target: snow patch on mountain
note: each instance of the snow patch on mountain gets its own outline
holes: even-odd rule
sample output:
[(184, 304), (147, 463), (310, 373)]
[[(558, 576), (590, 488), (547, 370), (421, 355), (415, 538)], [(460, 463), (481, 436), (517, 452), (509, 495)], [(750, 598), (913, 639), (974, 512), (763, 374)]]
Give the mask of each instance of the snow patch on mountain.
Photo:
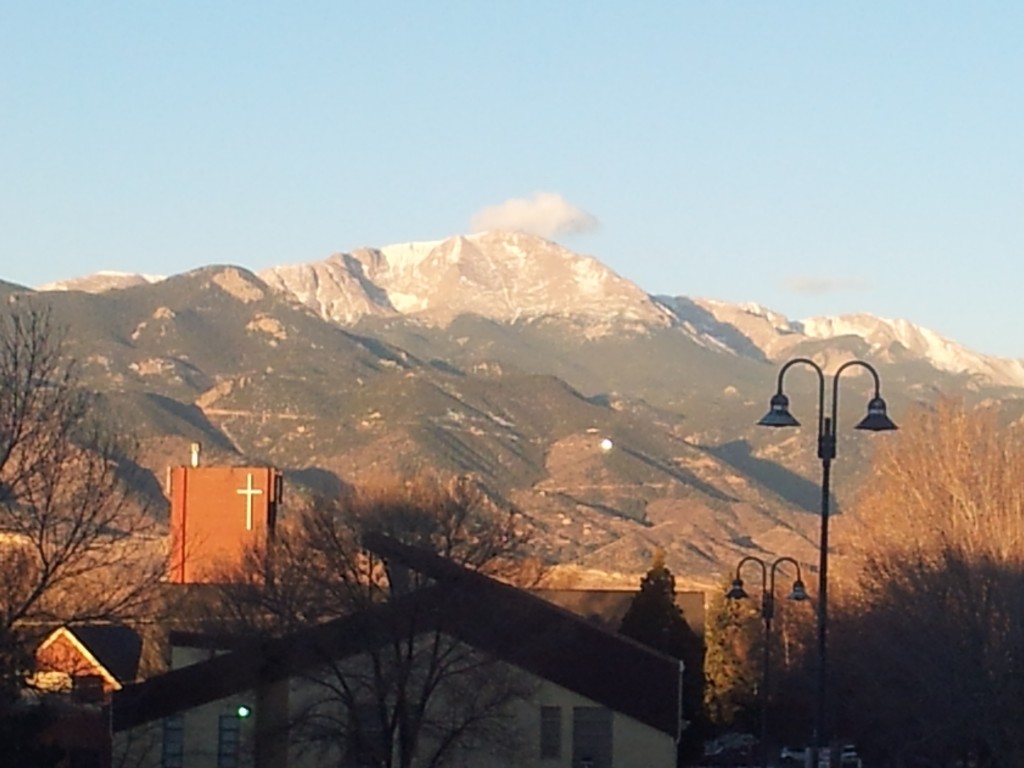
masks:
[[(620, 334), (641, 334), (664, 328), (683, 334), (706, 349), (762, 361), (778, 361), (796, 354), (829, 354), (821, 345), (844, 338), (866, 345), (874, 360), (921, 360), (944, 372), (968, 375), (993, 384), (1024, 388), (1024, 361), (980, 355), (941, 335), (906, 320), (894, 320), (862, 314), (792, 320), (762, 305), (677, 296), (651, 296), (592, 257), (577, 254), (541, 237), (517, 232), (484, 232), (439, 240), (396, 244), (335, 254), (320, 262), (279, 266), (260, 272), (261, 281), (330, 322), (350, 326), (365, 317), (406, 317), (427, 325), (446, 326), (458, 315), (473, 314), (506, 324), (558, 321), (585, 340)], [(37, 290), (102, 292), (164, 280), (158, 276), (107, 271), (42, 286)], [(233, 278), (225, 287), (254, 301), (262, 295), (257, 284), (242, 286)], [(849, 354), (850, 344), (839, 344), (834, 350), (836, 361)]]
[(979, 375), (993, 383), (1024, 387), (1024, 361), (986, 356), (972, 351), (954, 341), (904, 319), (889, 319), (866, 314), (852, 314), (835, 317), (819, 317), (806, 319), (795, 324), (808, 338), (831, 339), (842, 336), (855, 336), (863, 340), (875, 351), (882, 353), (889, 352), (894, 344), (899, 344), (914, 357), (923, 358), (936, 368), (950, 373)]
[(414, 271), (444, 240), (394, 244), (380, 248), (379, 252), (392, 272), (397, 273)]
[(260, 274), (267, 283), (290, 294), (328, 320), (348, 325), (366, 315), (403, 314), (428, 324), (445, 326), (461, 314), (475, 314), (502, 322), (528, 322), (553, 318), (571, 318), (588, 337), (602, 336), (626, 328), (642, 332), (650, 328), (672, 326), (671, 315), (641, 289), (591, 257), (578, 255), (542, 238), (521, 233), (485, 232), (438, 241), (390, 245), (379, 249), (360, 249), (313, 264), (274, 267)]
[(398, 312), (387, 295), (366, 276), (364, 264), (353, 255), (337, 254), (324, 261), (313, 264), (304, 264), (275, 267), (260, 273), (259, 277), (272, 288), (289, 295), (324, 318), (342, 324), (349, 324), (366, 315), (389, 316)]
[(831, 317), (816, 317), (794, 322), (779, 313), (754, 303), (733, 304), (715, 300), (680, 297), (658, 297), (659, 301), (670, 307), (680, 319), (688, 320), (703, 334), (715, 337), (736, 354), (777, 361), (790, 356), (798, 345), (810, 341), (829, 341), (849, 336), (861, 340), (878, 359), (916, 358), (925, 361), (940, 371), (976, 376), (992, 384), (1019, 387), (1024, 386), (1024, 361), (988, 356), (973, 352), (962, 345), (930, 330), (903, 319), (894, 320), (867, 314), (855, 314)]
[(117, 271), (102, 270), (93, 274), (45, 284), (36, 287), (39, 292), (56, 291), (81, 291), (89, 293), (102, 293), (112, 290), (117, 290), (138, 285), (157, 283), (165, 279), (164, 276), (123, 272)]

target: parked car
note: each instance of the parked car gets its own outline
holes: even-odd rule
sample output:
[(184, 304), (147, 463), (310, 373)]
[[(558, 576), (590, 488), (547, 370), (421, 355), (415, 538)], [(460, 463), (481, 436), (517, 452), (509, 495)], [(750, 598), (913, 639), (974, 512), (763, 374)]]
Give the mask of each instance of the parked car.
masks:
[[(809, 747), (783, 747), (780, 753), (780, 763), (785, 766), (802, 767), (807, 765)], [(855, 745), (848, 744), (840, 747), (839, 764), (842, 768), (863, 768), (863, 762), (857, 753)], [(820, 750), (818, 756), (818, 768), (830, 768), (830, 749), (826, 747)]]
[(728, 767), (749, 766), (756, 753), (758, 741), (756, 737), (751, 734), (743, 733), (728, 733), (704, 744), (704, 756), (701, 762), (701, 766)]

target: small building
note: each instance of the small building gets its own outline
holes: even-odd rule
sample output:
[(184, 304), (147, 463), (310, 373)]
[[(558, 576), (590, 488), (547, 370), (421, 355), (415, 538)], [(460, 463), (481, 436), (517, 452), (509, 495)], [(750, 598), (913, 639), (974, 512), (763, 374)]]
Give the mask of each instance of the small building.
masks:
[[(110, 693), (136, 681), (138, 677), (142, 650), (142, 638), (133, 628), (117, 624), (91, 624), (72, 627), (62, 626), (50, 633), (40, 644), (35, 653), (36, 670), (35, 679), (36, 686), (46, 691), (79, 692), (78, 696), (100, 701), (106, 699)], [(90, 688), (94, 693), (81, 693)]]
[(38, 694), (26, 699), (25, 705), (44, 707), (48, 723), (40, 736), (41, 741), (57, 748), (64, 756), (60, 765), (102, 768), (112, 763), (112, 734), (110, 724), (110, 698), (113, 693), (137, 681), (139, 674), (142, 646), (141, 636), (130, 627), (114, 624), (92, 624), (57, 628), (42, 641), (35, 651), (36, 670), (32, 679)]

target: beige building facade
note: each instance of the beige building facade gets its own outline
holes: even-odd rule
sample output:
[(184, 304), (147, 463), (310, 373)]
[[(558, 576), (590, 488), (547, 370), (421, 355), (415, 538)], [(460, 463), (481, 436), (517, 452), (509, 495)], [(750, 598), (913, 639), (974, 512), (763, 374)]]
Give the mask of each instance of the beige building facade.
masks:
[[(449, 753), (444, 764), (453, 768), (671, 768), (676, 765), (676, 734), (669, 734), (568, 689), (515, 669), (531, 689), (529, 697), (509, 703), (502, 717), (500, 744), (472, 738)], [(305, 677), (277, 684), (277, 693), (245, 690), (122, 733), (115, 742), (115, 753), (130, 754), (132, 744), (146, 748), (128, 762), (140, 768), (255, 768), (258, 729), (276, 730), (286, 722), (296, 722), (308, 701), (321, 695), (322, 691)], [(281, 768), (315, 768), (326, 765), (359, 767), (357, 758), (347, 759), (344, 739), (330, 740), (320, 745), (296, 743), (285, 734), (287, 756), (283, 761), (279, 746), (275, 765)], [(175, 648), (177, 664), (199, 663), (209, 657), (206, 650)], [(154, 749), (153, 740), (158, 733), (159, 748)], [(432, 753), (432, 745), (425, 744), (424, 753)]]

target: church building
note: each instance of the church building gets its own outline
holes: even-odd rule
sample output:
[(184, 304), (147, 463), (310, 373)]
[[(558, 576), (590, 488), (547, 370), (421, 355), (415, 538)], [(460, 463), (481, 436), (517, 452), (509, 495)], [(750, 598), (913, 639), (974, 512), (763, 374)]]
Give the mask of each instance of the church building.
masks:
[(247, 549), (261, 544), (273, 537), (278, 507), (282, 493), (282, 474), (274, 468), (262, 466), (199, 466), (199, 445), (193, 443), (191, 466), (172, 467), (169, 471), (169, 482), (171, 537), (169, 572), (170, 581), (179, 584), (209, 583), (218, 581), (241, 565)]

